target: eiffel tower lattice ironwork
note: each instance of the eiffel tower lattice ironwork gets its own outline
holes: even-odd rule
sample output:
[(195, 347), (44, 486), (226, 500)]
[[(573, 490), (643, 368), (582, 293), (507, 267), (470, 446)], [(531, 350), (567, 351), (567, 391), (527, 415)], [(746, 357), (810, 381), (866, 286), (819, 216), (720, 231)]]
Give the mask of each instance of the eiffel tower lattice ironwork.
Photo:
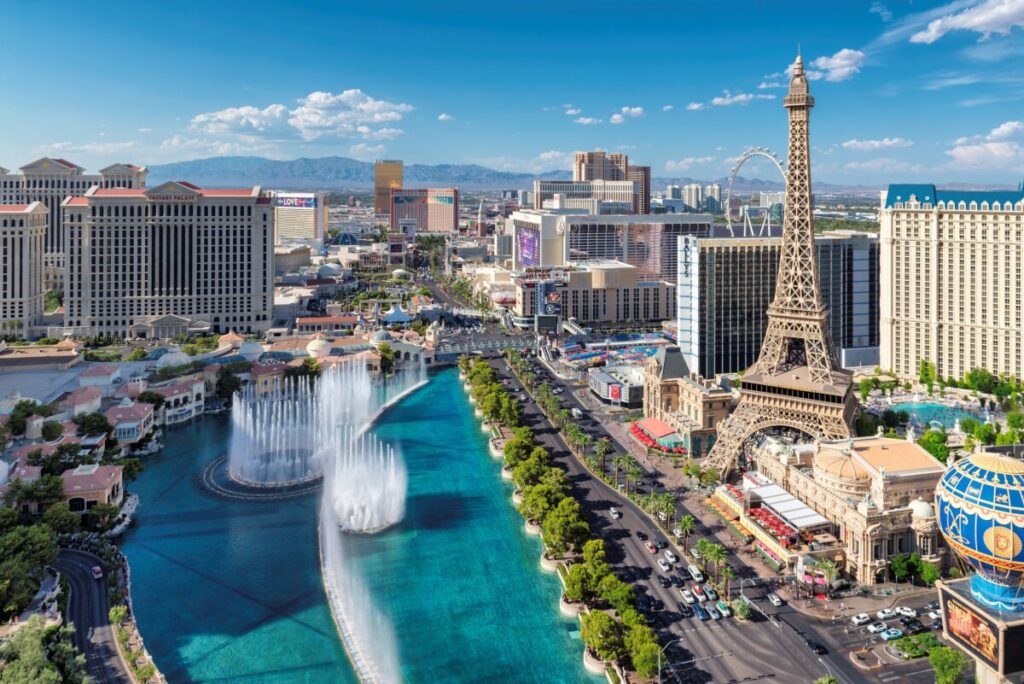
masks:
[(851, 436), (850, 426), (857, 409), (850, 374), (839, 367), (828, 328), (828, 312), (821, 299), (814, 242), (809, 147), (809, 118), (815, 99), (810, 95), (801, 57), (797, 56), (788, 92), (784, 102), (789, 118), (789, 134), (782, 244), (774, 299), (767, 312), (769, 321), (758, 360), (743, 377), (739, 404), (733, 414), (719, 426), (718, 438), (707, 459), (706, 466), (718, 469), (724, 479), (735, 466), (746, 442), (754, 433), (772, 427), (788, 427), (821, 439), (839, 439)]

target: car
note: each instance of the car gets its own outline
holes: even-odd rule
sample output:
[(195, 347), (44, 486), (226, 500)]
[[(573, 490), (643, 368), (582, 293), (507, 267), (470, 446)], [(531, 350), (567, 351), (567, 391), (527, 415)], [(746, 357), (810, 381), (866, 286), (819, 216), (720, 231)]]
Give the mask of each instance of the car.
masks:
[(678, 611), (683, 618), (688, 618), (693, 616), (693, 611), (688, 604), (682, 602), (678, 602), (677, 605)]
[(663, 553), (665, 559), (672, 563), (678, 563), (679, 559), (677, 555), (670, 550), (666, 548)]
[(701, 602), (706, 601), (707, 597), (700, 585), (694, 584), (692, 588), (692, 591), (697, 600)]
[(903, 636), (903, 632), (900, 630), (895, 628), (887, 629), (880, 634), (881, 638), (886, 641), (890, 641), (901, 638)]
[(718, 601), (718, 596), (714, 589), (707, 584), (703, 584), (703, 591), (707, 596), (709, 601)]
[(698, 560), (702, 560), (702, 556), (698, 549), (694, 548), (692, 548), (691, 550), (690, 548), (690, 553), (694, 559)]
[(658, 566), (665, 572), (670, 572), (672, 568), (671, 564), (663, 558), (659, 558), (657, 561)]
[(822, 644), (810, 639), (805, 640), (805, 644), (808, 648), (813, 653), (817, 655), (823, 655), (827, 654), (827, 650)]
[(904, 626), (903, 631), (908, 635), (914, 635), (919, 634), (927, 630), (926, 628), (920, 621), (916, 621)]
[(615, 507), (611, 507), (609, 510), (609, 515), (614, 519), (618, 519), (622, 517), (621, 512)]
[(876, 613), (877, 620), (887, 620), (892, 618), (897, 615), (897, 611), (891, 608), (888, 608), (880, 610)]
[(923, 609), (927, 611), (936, 611), (939, 607), (939, 603), (937, 600), (933, 600), (924, 606)]
[(652, 554), (656, 554), (658, 550), (654, 543), (650, 541), (645, 541), (644, 545), (648, 552)]
[(637, 531), (636, 534), (637, 538), (643, 541), (649, 540), (648, 539), (648, 535), (642, 531)]
[(704, 582), (704, 577), (698, 568), (694, 565), (689, 565), (687, 570), (690, 575), (695, 582)]
[(684, 602), (689, 605), (692, 605), (696, 603), (696, 600), (693, 594), (689, 590), (685, 589), (681, 589), (680, 594)]
[(917, 619), (912, 617), (903, 616), (898, 619), (899, 624), (904, 626), (918, 621)]
[(875, 622), (867, 627), (867, 632), (874, 634), (880, 633), (884, 631), (888, 628), (886, 624), (882, 622)]
[(104, 575), (102, 567), (98, 566), (92, 566), (91, 571), (93, 578), (97, 580), (102, 579)]
[(909, 617), (913, 618), (918, 616), (918, 611), (911, 607), (904, 606), (900, 606), (895, 608), (896, 612), (901, 615), (905, 617)]
[(672, 584), (671, 580), (667, 577), (663, 575), (658, 575), (657, 578), (660, 585), (664, 588), (671, 588)]
[(714, 606), (709, 605), (707, 608), (708, 613), (713, 620), (717, 620), (721, 619), (721, 615)]
[(942, 621), (942, 614), (935, 610), (930, 610), (925, 616), (935, 621)]
[(731, 609), (727, 603), (723, 600), (719, 600), (715, 605), (718, 610), (722, 615), (723, 617), (727, 617), (731, 616)]
[(656, 598), (651, 598), (651, 606), (654, 611), (662, 611), (666, 608), (664, 602)]
[(771, 604), (776, 607), (782, 607), (783, 603), (782, 599), (778, 595), (774, 593), (769, 593), (766, 597)]
[(850, 621), (853, 625), (858, 626), (868, 623), (871, 619), (867, 613), (861, 613), (851, 617)]
[(655, 538), (655, 544), (659, 550), (667, 549), (668, 545), (667, 541), (661, 538)]
[(710, 617), (709, 613), (699, 604), (695, 604), (693, 607), (694, 612), (698, 618), (702, 621), (707, 621)]
[(648, 610), (650, 606), (650, 602), (648, 598), (644, 596), (639, 596), (636, 600), (636, 605), (638, 610), (642, 612)]

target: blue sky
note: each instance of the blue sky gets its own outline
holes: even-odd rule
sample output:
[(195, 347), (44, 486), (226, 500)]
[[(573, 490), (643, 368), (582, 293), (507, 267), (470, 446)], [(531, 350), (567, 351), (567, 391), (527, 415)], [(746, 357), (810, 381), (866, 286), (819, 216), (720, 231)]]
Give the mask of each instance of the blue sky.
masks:
[[(902, 181), (1018, 183), (1024, 173), (1024, 0), (761, 2), (664, 1), (514, 2), (259, 2), (153, 3), (3, 0), (0, 21), (8, 67), (0, 75), (5, 97), (0, 108), (0, 165), (13, 169), (43, 155), (61, 155), (92, 169), (116, 160), (150, 164), (228, 154), (254, 154), (283, 159), (334, 154), (370, 160), (381, 156), (423, 163), (476, 163), (505, 170), (532, 171), (566, 167), (574, 149), (628, 151), (634, 163), (651, 164), (655, 176), (721, 177), (746, 146), (765, 145), (785, 157), (784, 72), (799, 47), (813, 79), (812, 153), (817, 180), (877, 184)], [(768, 167), (753, 167), (743, 175), (772, 177)]]

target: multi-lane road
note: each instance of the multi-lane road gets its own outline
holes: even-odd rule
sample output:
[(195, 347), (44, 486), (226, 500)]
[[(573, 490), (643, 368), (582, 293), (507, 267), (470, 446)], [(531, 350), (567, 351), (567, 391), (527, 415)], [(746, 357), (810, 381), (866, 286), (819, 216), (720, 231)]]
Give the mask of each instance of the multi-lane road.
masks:
[[(758, 599), (757, 606), (773, 617), (743, 622), (730, 618), (702, 623), (695, 617), (684, 618), (678, 608), (681, 598), (678, 587), (663, 587), (657, 576), (677, 574), (681, 567), (665, 574), (656, 564), (660, 555), (650, 555), (636, 532), (663, 537), (637, 505), (605, 483), (587, 473), (532, 401), (524, 401), (524, 421), (534, 430), (539, 443), (550, 451), (556, 463), (565, 468), (574, 488), (573, 493), (586, 510), (593, 532), (605, 538), (608, 561), (622, 579), (633, 582), (639, 594), (663, 602), (664, 609), (647, 612), (666, 647), (664, 680), (689, 683), (754, 681), (771, 678), (781, 682), (808, 682), (831, 673), (844, 684), (889, 681), (855, 667), (848, 658), (841, 622), (831, 629), (786, 605), (776, 609), (762, 599), (767, 590), (750, 584), (757, 579), (755, 570), (740, 556), (730, 552), (728, 561), (746, 585), (745, 592)], [(699, 525), (691, 540), (706, 537), (728, 548), (731, 542), (724, 530)], [(491, 362), (500, 378), (511, 378), (513, 388), (519, 383), (501, 358)], [(609, 436), (600, 424), (584, 419), (586, 430), (596, 437)], [(567, 387), (561, 398), (565, 407), (581, 407)], [(825, 646), (827, 653), (818, 656), (805, 644), (808, 639)], [(614, 520), (607, 511), (614, 505), (622, 515)], [(913, 681), (931, 681), (926, 677), (909, 677)], [(682, 502), (681, 515), (689, 512)]]
[(93, 579), (91, 567), (102, 566), (101, 560), (93, 554), (78, 550), (61, 549), (56, 565), (59, 571), (68, 579), (71, 589), (67, 618), (75, 625), (73, 644), (85, 655), (88, 675), (91, 682), (117, 684), (129, 684), (133, 681), (117, 648), (114, 632), (108, 617), (109, 601), (106, 581)]

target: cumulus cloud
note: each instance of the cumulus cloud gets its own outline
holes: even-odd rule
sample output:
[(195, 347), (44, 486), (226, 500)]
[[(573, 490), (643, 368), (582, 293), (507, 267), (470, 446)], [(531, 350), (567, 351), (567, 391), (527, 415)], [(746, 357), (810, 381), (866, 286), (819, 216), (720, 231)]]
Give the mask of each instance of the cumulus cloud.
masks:
[(583, 125), (594, 125), (602, 123), (602, 119), (591, 117), (580, 117), (575, 120), (575, 123)]
[(671, 111), (674, 109), (674, 105), (669, 104), (662, 106), (662, 111), (669, 112), (667, 111)]
[(625, 118), (622, 114), (616, 113), (610, 117), (609, 122), (612, 124), (620, 124), (624, 122)]
[(625, 116), (634, 118), (643, 117), (645, 116), (645, 111), (643, 107), (641, 106), (632, 107), (626, 106), (621, 108), (621, 113)]
[(868, 10), (872, 14), (878, 14), (883, 22), (888, 22), (892, 20), (893, 14), (886, 5), (881, 2), (875, 1)]
[(844, 168), (850, 171), (864, 171), (876, 173), (914, 173), (923, 171), (924, 167), (920, 164), (907, 162), (891, 158), (883, 157), (865, 161), (847, 163)]
[(1024, 171), (1024, 122), (1016, 119), (1002, 123), (985, 134), (958, 138), (946, 153), (952, 160), (949, 165), (956, 169), (979, 168), (1004, 169), (1017, 172)]
[(848, 140), (842, 143), (842, 147), (847, 149), (859, 151), (868, 151), (877, 150), (885, 148), (900, 148), (912, 146), (913, 142), (909, 140), (899, 137), (887, 138), (862, 140), (854, 139)]
[(582, 109), (575, 107), (569, 107), (565, 109), (565, 114), (570, 116), (574, 116), (578, 115), (582, 113)]
[(221, 140), (202, 137), (193, 137), (177, 134), (161, 142), (159, 149), (174, 156), (184, 153), (191, 155), (219, 156), (245, 154), (259, 154), (265, 156), (276, 157), (280, 156), (276, 146), (251, 136), (242, 136), (237, 140)]
[(315, 91), (297, 100), (297, 105), (290, 109), (282, 104), (272, 104), (262, 108), (248, 105), (199, 114), (193, 117), (189, 126), (191, 130), (209, 134), (247, 134), (266, 139), (287, 139), (297, 137), (307, 141), (323, 138), (360, 138), (368, 140), (392, 139), (402, 134), (402, 130), (394, 127), (383, 127), (382, 124), (400, 121), (413, 107), (408, 104), (377, 99), (358, 89), (349, 89), (338, 93)]
[(1024, 0), (985, 0), (979, 4), (956, 12), (944, 15), (929, 22), (926, 27), (910, 36), (910, 43), (932, 44), (950, 32), (962, 30), (980, 34), (980, 40), (988, 39), (992, 34), (1007, 35), (1015, 28), (1024, 28)]
[(71, 153), (77, 153), (93, 155), (108, 155), (138, 148), (140, 144), (136, 141), (125, 141), (121, 142), (109, 141), (76, 144), (68, 141), (60, 141), (37, 147), (36, 151), (42, 154)]
[(529, 170), (547, 170), (553, 168), (567, 168), (571, 167), (575, 157), (574, 153), (557, 150), (548, 150), (539, 154), (532, 163), (528, 165)]
[(775, 81), (763, 81), (758, 85), (758, 89), (764, 90), (765, 89), (771, 89), (782, 88), (787, 87), (783, 83)]
[(377, 145), (369, 145), (366, 143), (359, 143), (352, 145), (349, 149), (349, 154), (356, 159), (367, 161), (380, 158), (386, 151), (386, 146), (381, 144)]
[(455, 117), (446, 113), (442, 113), (437, 117), (439, 121), (445, 122), (454, 120)]
[(775, 95), (768, 94), (732, 93), (726, 89), (722, 96), (715, 97), (711, 101), (711, 105), (718, 106), (744, 105), (755, 100), (772, 100), (776, 99)]
[(698, 111), (704, 109), (704, 104), (699, 102), (691, 102), (687, 105), (686, 109), (690, 111)]
[[(859, 72), (866, 56), (863, 51), (847, 48), (843, 48), (831, 56), (821, 56), (811, 61), (805, 71), (806, 77), (810, 80), (818, 80), (823, 79), (830, 82), (840, 82), (846, 80)], [(787, 70), (787, 74), (792, 75), (792, 65)]]
[(692, 166), (709, 163), (714, 161), (716, 157), (710, 156), (705, 156), (701, 157), (689, 157), (679, 160), (670, 160), (666, 162), (665, 167), (666, 171), (676, 172), (689, 170)]

